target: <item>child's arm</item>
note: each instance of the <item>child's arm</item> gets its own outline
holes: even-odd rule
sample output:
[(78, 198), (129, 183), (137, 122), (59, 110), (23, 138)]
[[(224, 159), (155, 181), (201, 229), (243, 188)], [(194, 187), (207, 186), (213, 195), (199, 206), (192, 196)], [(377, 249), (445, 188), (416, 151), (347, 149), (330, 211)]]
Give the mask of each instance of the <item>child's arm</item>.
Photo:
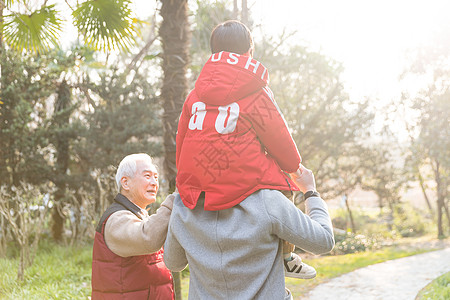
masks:
[(265, 86), (264, 92), (254, 103), (254, 108), (252, 112), (250, 112), (249, 116), (258, 137), (263, 144), (269, 154), (273, 157), (280, 167), (283, 170), (289, 173), (297, 171), (298, 168), (301, 161), (300, 155), (296, 145), (289, 131), (286, 123), (281, 112), (278, 107), (269, 88)]

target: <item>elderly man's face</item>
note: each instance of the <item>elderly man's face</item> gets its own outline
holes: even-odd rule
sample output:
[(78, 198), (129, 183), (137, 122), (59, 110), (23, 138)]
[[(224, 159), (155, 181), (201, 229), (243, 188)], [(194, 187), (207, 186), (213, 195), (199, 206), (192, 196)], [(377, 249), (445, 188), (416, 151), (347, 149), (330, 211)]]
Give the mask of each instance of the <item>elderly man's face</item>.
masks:
[(131, 199), (134, 203), (142, 208), (144, 208), (148, 205), (156, 201), (156, 197), (159, 186), (158, 173), (154, 165), (147, 161), (137, 161), (137, 169), (136, 173), (133, 178), (128, 178), (128, 182), (130, 189)]

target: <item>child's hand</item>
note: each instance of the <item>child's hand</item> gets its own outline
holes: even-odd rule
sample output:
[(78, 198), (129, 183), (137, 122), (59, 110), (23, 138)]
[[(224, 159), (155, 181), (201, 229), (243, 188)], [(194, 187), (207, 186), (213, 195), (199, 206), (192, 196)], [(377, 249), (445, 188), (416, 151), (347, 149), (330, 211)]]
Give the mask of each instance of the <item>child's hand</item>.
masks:
[(299, 188), (301, 192), (305, 193), (308, 191), (315, 191), (316, 189), (314, 176), (311, 170), (308, 169), (301, 164), (300, 164), (298, 170), (294, 173), (290, 173), (291, 176), (293, 180)]

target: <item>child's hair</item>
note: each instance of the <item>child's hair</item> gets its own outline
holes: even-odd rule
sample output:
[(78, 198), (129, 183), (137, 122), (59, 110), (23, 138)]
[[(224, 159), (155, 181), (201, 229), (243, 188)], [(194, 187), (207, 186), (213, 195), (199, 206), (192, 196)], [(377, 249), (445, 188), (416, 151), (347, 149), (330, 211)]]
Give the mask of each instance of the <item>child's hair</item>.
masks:
[(228, 20), (216, 26), (211, 33), (210, 44), (212, 54), (217, 53), (223, 51), (231, 52), (239, 54), (243, 54), (249, 52), (249, 50), (251, 55), (253, 51), (253, 40), (250, 31), (246, 25), (238, 21), (234, 20)]

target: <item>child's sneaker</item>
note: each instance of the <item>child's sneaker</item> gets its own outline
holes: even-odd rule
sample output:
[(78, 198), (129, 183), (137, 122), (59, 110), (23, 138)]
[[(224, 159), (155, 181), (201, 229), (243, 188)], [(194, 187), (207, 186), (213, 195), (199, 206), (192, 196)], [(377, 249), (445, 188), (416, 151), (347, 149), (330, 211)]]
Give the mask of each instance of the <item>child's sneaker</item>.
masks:
[(316, 275), (316, 270), (312, 267), (303, 262), (302, 263), (301, 257), (294, 253), (292, 253), (292, 260), (289, 261), (284, 259), (285, 275), (287, 277), (297, 278), (302, 279), (311, 279), (315, 277)]

